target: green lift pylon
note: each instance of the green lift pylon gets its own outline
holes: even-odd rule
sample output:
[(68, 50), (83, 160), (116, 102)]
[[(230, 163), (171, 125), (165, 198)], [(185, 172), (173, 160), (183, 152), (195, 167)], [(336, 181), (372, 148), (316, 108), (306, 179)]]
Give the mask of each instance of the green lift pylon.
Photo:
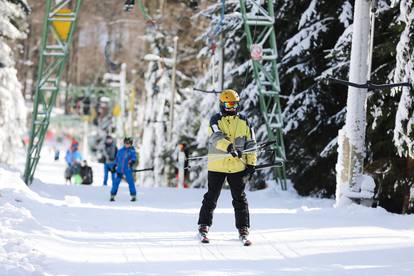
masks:
[[(277, 61), (278, 55), (274, 25), (275, 25), (273, 0), (265, 0), (263, 7), (261, 4), (264, 0), (240, 0), (240, 7), (244, 24), (247, 41), (247, 45), (250, 51), (259, 51), (258, 56), (252, 60), (254, 75), (257, 87), (259, 91), (259, 100), (262, 115), (266, 124), (269, 141), (276, 141), (274, 148), (275, 152), (274, 161), (282, 160), (286, 160), (283, 138), (283, 124), (279, 96), (281, 91), (280, 87)], [(276, 178), (283, 190), (286, 190), (286, 175), (284, 162), (282, 162), (282, 166), (275, 169)]]
[(40, 157), (40, 153), (49, 123), (52, 109), (55, 103), (59, 88), (60, 80), (69, 54), (69, 50), (77, 23), (80, 7), (83, 0), (45, 0), (45, 14), (43, 28), (36, 86), (36, 91), (34, 101), (32, 123), (24, 173), (24, 180), (27, 185), (32, 184), (34, 173)]

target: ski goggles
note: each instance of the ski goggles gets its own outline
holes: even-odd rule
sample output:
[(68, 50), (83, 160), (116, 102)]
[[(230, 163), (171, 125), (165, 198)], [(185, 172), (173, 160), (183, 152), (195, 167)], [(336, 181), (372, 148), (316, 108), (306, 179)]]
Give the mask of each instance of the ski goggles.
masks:
[(230, 101), (232, 102), (224, 102), (223, 105), (224, 103), (224, 108), (227, 109), (234, 109), (238, 107), (239, 106), (239, 102), (235, 101)]

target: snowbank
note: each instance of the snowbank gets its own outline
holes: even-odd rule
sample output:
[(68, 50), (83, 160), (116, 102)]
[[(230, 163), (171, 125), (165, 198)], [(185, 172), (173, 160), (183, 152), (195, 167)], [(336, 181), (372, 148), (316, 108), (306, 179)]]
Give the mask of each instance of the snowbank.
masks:
[[(59, 172), (50, 157), (40, 161), (39, 168), (41, 179), (36, 179), (29, 188), (20, 180), (19, 173), (0, 167), (0, 275), (161, 275), (317, 275), (412, 275), (414, 265), (411, 255), (414, 244), (414, 216), (403, 216), (390, 214), (380, 208), (374, 209), (351, 205), (341, 208), (333, 208), (334, 200), (299, 197), (290, 186), (288, 192), (281, 191), (278, 186), (255, 192), (247, 192), (251, 217), (251, 238), (254, 246), (246, 248), (238, 241), (234, 221), (234, 213), (229, 190), (223, 189), (218, 203), (210, 233), (211, 244), (203, 245), (195, 237), (199, 209), (205, 189), (145, 188), (138, 185), (138, 202), (130, 203), (127, 185), (122, 183), (115, 202), (109, 202), (109, 188), (98, 185), (67, 185), (41, 182), (44, 175), (49, 175), (48, 179), (59, 178)], [(100, 184), (102, 176), (97, 172), (97, 180)]]
[(21, 93), (22, 89), (22, 85), (17, 78), (17, 71), (15, 68), (15, 63), (13, 51), (9, 45), (18, 39), (22, 39), (26, 37), (25, 31), (27, 30), (27, 26), (25, 22), (26, 14), (23, 6), (27, 6), (26, 0), (17, 2), (12, 1), (0, 1), (0, 163), (15, 164), (16, 158), (16, 150), (23, 147), (22, 139), (25, 132), (26, 114), (26, 110), (23, 97)]
[(37, 250), (28, 244), (28, 234), (26, 231), (30, 229), (32, 231), (39, 227), (36, 221), (29, 210), (18, 205), (25, 199), (35, 197), (35, 193), (30, 190), (20, 178), (19, 173), (10, 171), (0, 167), (0, 259), (0, 275), (43, 275), (42, 270), (44, 256)]

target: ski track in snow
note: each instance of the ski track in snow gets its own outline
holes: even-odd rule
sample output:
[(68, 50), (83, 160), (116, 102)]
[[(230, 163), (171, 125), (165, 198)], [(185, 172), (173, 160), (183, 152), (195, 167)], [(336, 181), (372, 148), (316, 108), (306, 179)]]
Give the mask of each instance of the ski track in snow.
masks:
[(42, 157), (36, 176), (37, 181), (28, 189), (18, 177), (18, 173), (0, 167), (0, 213), (2, 217), (0, 224), (0, 275), (217, 275), (414, 275), (414, 216), (405, 216), (390, 214), (381, 209), (372, 209), (359, 206), (332, 208), (334, 201), (299, 197), (291, 191), (283, 192), (274, 188), (263, 191), (247, 193), (251, 212), (251, 234), (252, 246), (246, 247), (240, 242), (234, 224), (234, 217), (229, 190), (223, 190), (214, 217), (214, 223), (209, 234), (210, 244), (201, 244), (196, 235), (198, 212), (205, 189), (142, 188), (138, 185), (138, 202), (130, 202), (127, 185), (122, 183), (115, 202), (109, 202), (109, 187), (102, 187), (102, 167), (94, 163), (94, 186), (63, 186), (63, 162), (52, 163)]

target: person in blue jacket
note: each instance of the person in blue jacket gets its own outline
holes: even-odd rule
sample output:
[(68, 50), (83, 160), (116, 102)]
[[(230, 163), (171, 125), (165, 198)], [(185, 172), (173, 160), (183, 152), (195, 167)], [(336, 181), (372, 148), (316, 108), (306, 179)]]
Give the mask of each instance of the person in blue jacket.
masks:
[(136, 201), (136, 192), (134, 180), (133, 175), (133, 167), (137, 160), (136, 152), (133, 146), (133, 139), (130, 137), (124, 137), (124, 147), (118, 150), (115, 161), (115, 165), (114, 169), (116, 172), (116, 177), (111, 190), (111, 194), (110, 201), (114, 201), (118, 190), (118, 188), (123, 176), (124, 176), (129, 186), (130, 193), (131, 197), (131, 201)]
[(81, 154), (78, 150), (79, 145), (77, 142), (73, 142), (70, 147), (67, 151), (65, 156), (65, 160), (67, 164), (67, 167), (65, 171), (65, 176), (66, 182), (67, 182), (71, 183), (71, 179), (73, 175), (79, 174), (80, 166), (80, 164), (83, 159), (82, 155)]

